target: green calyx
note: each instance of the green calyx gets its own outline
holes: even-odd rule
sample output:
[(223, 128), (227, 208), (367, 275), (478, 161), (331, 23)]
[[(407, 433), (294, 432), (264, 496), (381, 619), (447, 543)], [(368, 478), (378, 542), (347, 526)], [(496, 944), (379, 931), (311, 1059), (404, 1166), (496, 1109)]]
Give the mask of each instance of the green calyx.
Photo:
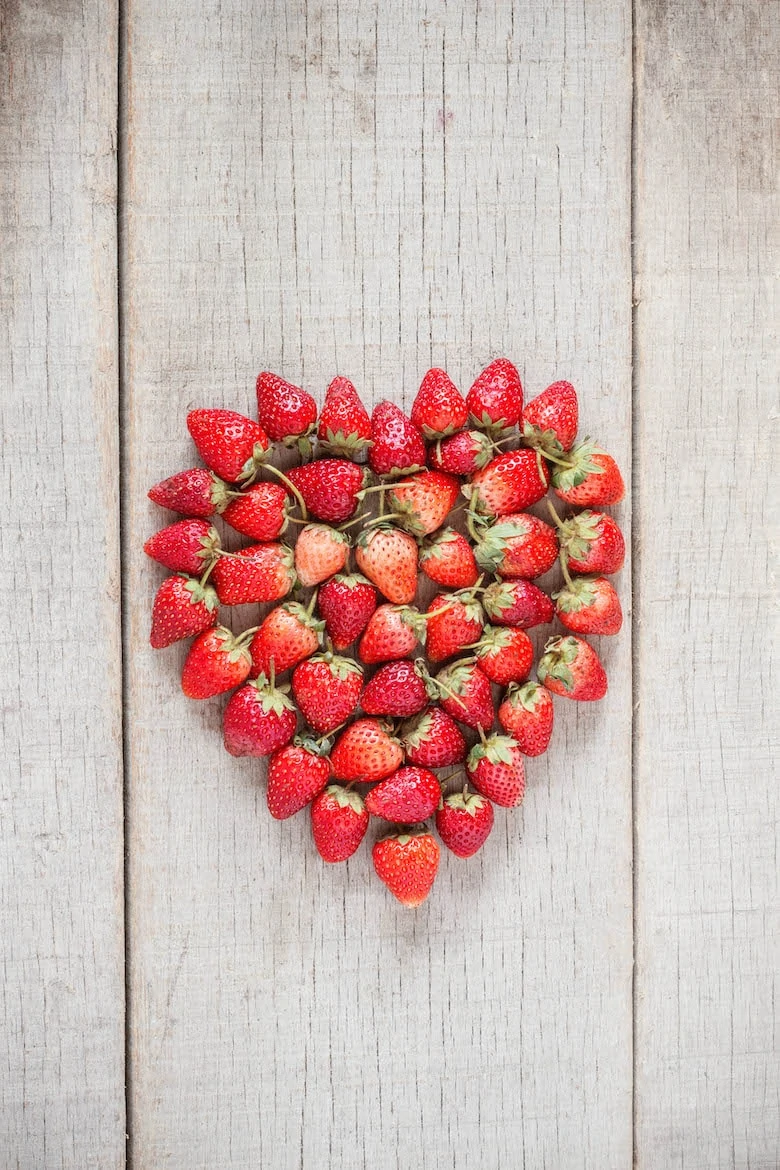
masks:
[(400, 729), (400, 737), (404, 746), (414, 750), (429, 737), (432, 725), (432, 716), (428, 711), (404, 722)]
[(334, 678), (342, 681), (353, 675), (358, 675), (362, 677), (363, 672), (362, 668), (355, 660), (337, 655), (330, 650), (312, 657), (308, 660), (310, 664), (321, 663), (327, 664)]
[(516, 684), (511, 684), (506, 693), (505, 699), (512, 707), (521, 706), (530, 713), (535, 712), (541, 697), (539, 685), (530, 681), (520, 686)]
[(558, 610), (567, 613), (576, 613), (595, 604), (597, 597), (597, 593), (594, 583), (598, 578), (592, 576), (574, 577), (571, 586), (552, 594), (552, 598), (556, 601)]
[(474, 746), (469, 754), (467, 765), (468, 771), (473, 771), (482, 759), (492, 764), (502, 764), (511, 765), (513, 761), (513, 755), (516, 745), (514, 740), (507, 736), (494, 734)]
[(476, 559), (481, 568), (491, 572), (497, 571), (503, 561), (509, 541), (526, 536), (529, 530), (528, 526), (524, 521), (517, 519), (509, 521), (504, 520), (494, 523), (482, 534), (474, 551)]
[(178, 574), (186, 580), (186, 589), (191, 593), (190, 604), (204, 604), (210, 613), (218, 608), (219, 604), (217, 594), (213, 588), (183, 574)]
[(211, 502), (216, 512), (220, 514), (224, 511), (232, 500), (239, 497), (241, 493), (232, 491), (225, 482), (213, 473), (211, 473), (212, 486), (210, 490)]
[(561, 547), (570, 558), (580, 560), (586, 557), (593, 543), (598, 539), (601, 523), (599, 514), (588, 510), (571, 517), (561, 523), (558, 534)]
[(340, 785), (330, 785), (325, 790), (327, 794), (334, 798), (340, 808), (349, 808), (357, 814), (362, 814), (364, 810), (364, 803), (360, 795), (356, 791), (344, 787)]
[(560, 681), (567, 690), (573, 690), (575, 682), (571, 668), (579, 653), (579, 641), (573, 637), (556, 637), (551, 639), (546, 643), (545, 652), (539, 661), (537, 668), (537, 672), (540, 682), (544, 683), (548, 677)]
[(504, 431), (509, 429), (510, 425), (507, 419), (493, 420), (488, 411), (483, 411), (482, 415), (478, 416), (473, 413), (470, 414), (470, 421), (472, 425), (491, 436), (496, 437)]
[(301, 602), (292, 601), (281, 604), (280, 608), (288, 613), (304, 626), (318, 633), (325, 629), (325, 624), (324, 620), (317, 619)]
[(483, 807), (485, 803), (485, 799), (479, 794), (470, 792), (466, 787), (463, 791), (451, 794), (444, 799), (443, 803), (455, 810), (465, 812), (474, 817)]
[(333, 431), (327, 427), (325, 437), (318, 440), (319, 448), (330, 454), (339, 457), (344, 457), (354, 460), (355, 456), (366, 450), (373, 445), (372, 440), (362, 437), (356, 432), (346, 434), (343, 430)]
[(256, 678), (246, 685), (253, 687), (256, 692), (256, 701), (260, 703), (265, 713), (273, 713), (280, 716), (285, 710), (295, 710), (294, 705), (287, 695), (261, 672)]
[(554, 430), (550, 429), (544, 430), (525, 421), (522, 428), (522, 436), (524, 444), (537, 450), (546, 458), (555, 463), (566, 463), (568, 459), (568, 454), (561, 444)]
[(332, 749), (334, 739), (325, 737), (319, 740), (312, 737), (310, 734), (305, 733), (300, 735), (296, 735), (293, 740), (293, 745), (312, 755), (319, 757), (327, 757)]
[(219, 534), (214, 526), (210, 526), (208, 532), (200, 541), (201, 547), (197, 555), (206, 563), (212, 560), (218, 553), (221, 548), (221, 542)]
[(514, 632), (512, 628), (488, 625), (484, 629), (480, 641), (473, 646), (478, 659), (497, 652), (509, 646), (513, 640)]
[(217, 626), (210, 631), (211, 635), (221, 643), (219, 651), (227, 656), (228, 661), (233, 664), (242, 659), (251, 662), (251, 656), (246, 643), (255, 633), (254, 629), (238, 636), (234, 635), (227, 627)]
[(553, 486), (562, 491), (569, 491), (583, 483), (591, 474), (604, 474), (604, 468), (593, 460), (594, 455), (604, 453), (587, 437), (583, 442), (574, 446), (570, 452), (566, 454), (567, 466), (556, 466), (552, 476)]
[(499, 616), (514, 605), (514, 595), (510, 583), (498, 581), (491, 584), (484, 593), (482, 601), (484, 608), (488, 615), (492, 617)]
[(420, 557), (421, 561), (426, 561), (432, 559), (440, 559), (447, 551), (446, 546), (458, 540), (458, 535), (452, 527), (447, 527), (436, 534), (431, 538), (425, 541), (421, 551)]

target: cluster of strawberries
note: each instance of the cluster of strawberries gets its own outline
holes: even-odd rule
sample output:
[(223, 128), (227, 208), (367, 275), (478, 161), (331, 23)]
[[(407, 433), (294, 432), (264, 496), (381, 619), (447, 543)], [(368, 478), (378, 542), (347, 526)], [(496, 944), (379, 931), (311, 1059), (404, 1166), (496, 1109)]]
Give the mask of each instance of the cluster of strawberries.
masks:
[[(459, 858), (473, 856), (492, 831), (494, 807), (520, 805), (525, 791), (524, 757), (545, 753), (553, 728), (553, 695), (593, 701), (606, 694), (607, 678), (597, 653), (579, 634), (616, 634), (622, 623), (621, 606), (609, 577), (622, 567), (625, 550), (621, 530), (603, 508), (623, 499), (624, 485), (614, 460), (587, 440), (576, 445), (578, 401), (570, 382), (555, 382), (525, 407), (518, 370), (500, 358), (480, 373), (465, 398), (441, 368), (425, 374), (409, 418), (389, 400), (377, 404), (370, 418), (348, 378), (333, 379), (320, 414), (312, 395), (268, 372), (257, 377), (258, 422), (223, 408), (193, 410), (186, 423), (205, 466), (182, 471), (150, 489), (151, 500), (186, 517), (157, 532), (144, 546), (147, 554), (171, 570), (154, 600), (151, 643), (156, 649), (194, 635), (181, 675), (184, 694), (200, 700), (231, 691), (223, 719), (225, 749), (234, 756), (269, 757), (267, 799), (271, 815), (282, 820), (309, 805), (315, 846), (326, 862), (344, 861), (357, 850), (373, 815), (397, 827), (373, 845), (375, 872), (403, 904), (416, 907), (430, 892), (439, 863), (440, 846), (424, 822), (433, 816), (440, 840)], [(217, 623), (220, 606), (275, 603), (260, 625), (237, 634)], [(526, 630), (557, 618), (567, 632), (549, 639), (530, 682), (535, 650)], [(526, 510), (546, 497), (549, 486), (560, 500), (583, 509), (563, 520), (548, 499), (551, 524)], [(297, 449), (303, 462), (285, 472), (270, 462), (274, 443)], [(215, 515), (252, 544), (228, 552), (211, 520)], [(533, 583), (560, 562), (563, 586), (550, 595)], [(438, 590), (424, 612), (414, 606), (421, 572)], [(279, 540), (290, 524), (300, 527), (292, 545)], [(461, 495), (460, 516), (445, 527)], [(456, 769), (442, 780), (433, 770)]]

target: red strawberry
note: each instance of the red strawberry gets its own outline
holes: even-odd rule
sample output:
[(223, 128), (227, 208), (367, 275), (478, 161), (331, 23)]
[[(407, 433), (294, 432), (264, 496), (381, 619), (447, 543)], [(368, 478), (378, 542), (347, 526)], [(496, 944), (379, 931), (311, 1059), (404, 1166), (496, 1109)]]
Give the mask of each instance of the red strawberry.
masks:
[(459, 430), (465, 426), (468, 416), (468, 408), (462, 395), (443, 369), (433, 368), (428, 371), (423, 379), (412, 407), (411, 420), (422, 432), (426, 439), (435, 439)]
[(484, 624), (484, 614), (481, 606), (467, 590), (460, 594), (441, 594), (435, 597), (428, 607), (426, 650), (428, 659), (432, 662), (439, 662), (453, 656), (480, 637)]
[(209, 468), (223, 479), (233, 483), (253, 479), (266, 457), (269, 447), (268, 436), (259, 424), (233, 411), (221, 409), (201, 409), (190, 411), (187, 417), (187, 426), (200, 455)]
[(517, 628), (486, 626), (481, 638), (474, 650), (479, 666), (493, 683), (502, 686), (525, 680), (528, 676), (532, 667), (534, 654), (532, 642), (524, 630)]
[(157, 504), (170, 510), (192, 517), (208, 518), (215, 513), (222, 513), (227, 507), (234, 494), (223, 481), (206, 468), (191, 468), (177, 473), (153, 486), (148, 493), (148, 497)]
[(143, 546), (146, 554), (172, 571), (185, 573), (200, 577), (214, 558), (215, 552), (220, 546), (219, 536), (215, 528), (202, 519), (183, 519), (162, 529), (149, 538)]
[(345, 861), (356, 852), (366, 833), (370, 818), (363, 801), (358, 793), (338, 785), (330, 785), (316, 797), (311, 807), (312, 828), (315, 845), (323, 860), (330, 863)]
[(317, 603), (319, 611), (325, 622), (325, 627), (336, 651), (343, 651), (362, 634), (377, 606), (377, 590), (367, 580), (358, 574), (337, 576), (326, 582), (319, 591)]
[(580, 573), (595, 573), (605, 575), (616, 573), (622, 568), (625, 557), (625, 542), (622, 532), (612, 517), (602, 512), (588, 510), (571, 517), (561, 523), (558, 532), (562, 554), (566, 557), (568, 568), (572, 571)]
[(387, 524), (364, 528), (358, 539), (355, 555), (355, 560), (359, 569), (380, 591), (391, 602), (397, 604), (408, 604), (414, 599), (417, 587), (417, 545), (413, 537)]
[(357, 720), (345, 729), (338, 738), (331, 754), (331, 760), (336, 778), (346, 781), (374, 782), (384, 779), (400, 766), (404, 757), (399, 741), (390, 734), (385, 724), (374, 718), (366, 718)]
[(574, 387), (568, 381), (559, 381), (554, 383), (526, 405), (522, 415), (524, 440), (530, 445), (537, 446), (543, 453), (548, 452), (553, 455), (570, 450), (574, 443), (578, 427), (578, 402)]
[(523, 407), (523, 390), (517, 368), (507, 359), (499, 358), (490, 363), (478, 376), (469, 390), (466, 401), (474, 425), (488, 431), (499, 431), (515, 425), (520, 419)]
[(535, 578), (549, 571), (557, 561), (559, 550), (558, 540), (554, 529), (536, 516), (524, 513), (506, 515), (483, 531), (475, 548), (476, 559), (482, 569), (506, 578)]
[(445, 711), (458, 721), (472, 728), (482, 728), (487, 731), (493, 726), (494, 712), (490, 681), (473, 660), (466, 660), (450, 665), (439, 672), (434, 681), (442, 696), (440, 702)]
[(469, 778), (477, 791), (501, 807), (516, 807), (522, 802), (525, 790), (525, 770), (523, 756), (517, 743), (510, 737), (494, 734), (474, 746), (469, 755), (466, 766)]
[(522, 448), (499, 455), (474, 475), (470, 484), (464, 486), (464, 493), (470, 497), (472, 510), (481, 514), (501, 516), (520, 512), (542, 499), (548, 490), (549, 474), (546, 464), (536, 452), (528, 448)]
[(428, 535), (440, 527), (451, 510), (460, 492), (460, 484), (455, 477), (436, 471), (422, 471), (393, 486), (388, 492), (388, 504), (393, 514), (392, 518), (402, 527), (418, 538)]
[(349, 519), (354, 515), (359, 503), (357, 493), (366, 486), (368, 475), (367, 469), (342, 459), (324, 459), (290, 469), (286, 474), (303, 498), (308, 510), (315, 518), (331, 523), (340, 523)]
[(471, 793), (465, 790), (445, 798), (436, 813), (435, 821), (437, 830), (445, 846), (459, 858), (468, 858), (474, 855), (482, 846), (491, 832), (494, 821), (493, 805), (483, 795)]
[(214, 585), (221, 604), (234, 605), (271, 602), (279, 600), (290, 592), (295, 583), (292, 549), (281, 543), (265, 543), (248, 546), (233, 554), (222, 554), (213, 570)]
[(198, 581), (181, 575), (165, 578), (158, 590), (153, 605), (150, 643), (153, 648), (163, 648), (177, 641), (200, 633), (217, 623), (218, 599), (213, 587), (201, 585)]
[(489, 463), (496, 449), (488, 436), (481, 431), (471, 430), (458, 433), (436, 443), (429, 449), (428, 458), (430, 467), (436, 470), (460, 476), (470, 476)]
[(563, 500), (579, 507), (599, 507), (617, 504), (624, 498), (625, 489), (621, 474), (613, 458), (599, 449), (588, 439), (571, 450), (569, 457), (571, 465), (567, 467), (556, 466), (552, 478), (554, 492)]
[(448, 527), (426, 542), (421, 549), (418, 562), (420, 570), (431, 580), (440, 585), (451, 588), (469, 587), (475, 585), (479, 575), (477, 566), (471, 546), (465, 536)]
[(282, 484), (263, 482), (253, 484), (230, 501), (223, 514), (223, 519), (236, 531), (258, 542), (275, 541), (286, 529), (288, 522), (288, 513), (290, 498)]
[(386, 715), (398, 718), (410, 716), (421, 711), (428, 701), (428, 697), (425, 685), (413, 662), (403, 659), (387, 663), (380, 668), (367, 685), (361, 699), (361, 705), (364, 712), (370, 715)]
[(553, 620), (554, 606), (547, 594), (530, 582), (525, 580), (494, 582), (487, 588), (483, 596), (483, 607), (493, 623), (503, 626), (511, 626), (527, 629), (540, 624), (547, 624)]
[(613, 635), (618, 633), (622, 625), (622, 611), (619, 598), (611, 583), (604, 577), (574, 577), (570, 586), (552, 595), (556, 602), (556, 613), (563, 626), (577, 633), (603, 635)]
[(191, 699), (206, 699), (233, 689), (245, 681), (249, 674), (251, 663), (251, 658), (245, 642), (233, 635), (229, 629), (218, 626), (203, 632), (193, 641), (183, 668), (181, 681), (183, 693)]
[(419, 641), (425, 639), (425, 622), (415, 607), (386, 605), (380, 605), (370, 619), (358, 647), (358, 656), (366, 665), (403, 658), (411, 655)]
[(371, 468), (377, 475), (409, 473), (425, 468), (426, 450), (421, 432), (394, 403), (386, 400), (374, 407), (371, 420), (371, 446), (368, 457)]
[(311, 454), (311, 446), (307, 437), (314, 429), (317, 418), (317, 405), (312, 395), (272, 373), (263, 371), (259, 374), (256, 381), (256, 391), (259, 421), (271, 440), (284, 442), (288, 446), (297, 445), (305, 458)]
[(366, 809), (371, 814), (397, 823), (408, 824), (423, 821), (435, 812), (441, 797), (441, 786), (435, 774), (426, 768), (403, 766), (373, 788), (365, 798)]
[(289, 743), (295, 732), (297, 717), (293, 704), (283, 692), (274, 686), (261, 674), (258, 678), (241, 686), (231, 697), (224, 711), (223, 728), (225, 749), (233, 756), (266, 756)]
[(342, 533), (326, 525), (320, 524), (309, 524), (302, 529), (295, 546), (294, 560), (296, 572), (300, 583), (307, 587), (315, 586), (342, 570), (346, 563), (349, 551), (349, 538)]
[(313, 800), (327, 785), (331, 775), (330, 761), (319, 745), (304, 735), (274, 752), (269, 762), (266, 796), (269, 811), (274, 819), (281, 820), (293, 816)]
[(422, 714), (406, 723), (401, 728), (402, 742), (409, 762), (431, 768), (442, 768), (462, 762), (466, 756), (466, 742), (459, 728), (451, 716), (439, 706), (430, 706)]
[(372, 858), (376, 873), (392, 894), (406, 907), (413, 908), (418, 906), (428, 897), (437, 873), (440, 857), (438, 844), (430, 833), (414, 834), (402, 833), (376, 842), (373, 847)]
[(553, 730), (554, 714), (552, 696), (545, 687), (533, 682), (529, 682), (522, 686), (510, 686), (499, 708), (498, 717), (500, 724), (514, 739), (524, 755), (533, 757), (541, 755), (547, 750)]
[(324, 404), (320, 414), (318, 436), (321, 446), (332, 454), (354, 459), (369, 445), (371, 434), (371, 424), (368, 414), (359, 397), (352, 382), (347, 377), (335, 377), (327, 388)]
[(344, 723), (354, 712), (360, 699), (363, 681), (362, 668), (353, 660), (327, 653), (313, 657), (299, 664), (292, 674), (292, 693), (303, 717), (318, 734), (328, 734)]
[(607, 675), (595, 650), (585, 640), (572, 635), (550, 638), (545, 646), (545, 654), (540, 658), (537, 668), (537, 673), (540, 680), (553, 694), (581, 701), (594, 701), (602, 699), (607, 691)]
[(288, 602), (275, 608), (268, 614), (255, 634), (249, 647), (252, 660), (251, 677), (256, 677), (261, 673), (270, 677), (272, 672), (278, 675), (301, 662), (316, 652), (320, 643), (320, 636), (324, 623), (315, 619), (307, 608), (296, 602)]

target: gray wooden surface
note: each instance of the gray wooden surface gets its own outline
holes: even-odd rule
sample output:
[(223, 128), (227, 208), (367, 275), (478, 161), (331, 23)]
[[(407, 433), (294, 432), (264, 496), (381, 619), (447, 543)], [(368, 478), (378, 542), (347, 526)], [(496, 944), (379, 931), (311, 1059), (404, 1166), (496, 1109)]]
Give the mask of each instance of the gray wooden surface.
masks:
[[(135, 1170), (294, 1167), (687, 1168), (780, 1166), (780, 1063), (774, 1050), (776, 946), (776, 788), (772, 779), (767, 489), (776, 362), (773, 162), (778, 6), (754, 0), (689, 4), (620, 0), (455, 4), (126, 0), (120, 24), (111, 5), (18, 2), (0, 7), (2, 272), (4, 476), (11, 505), (2, 522), (4, 592), (14, 630), (0, 644), (5, 740), (0, 866), (4, 1027), (0, 1044), (0, 1165), (25, 1169), (121, 1165), (125, 1137), (122, 852), (127, 847), (129, 1161)], [(391, 904), (364, 855), (331, 872), (314, 854), (306, 821), (270, 822), (255, 762), (230, 760), (220, 746), (218, 702), (195, 707), (177, 689), (182, 650), (148, 650), (148, 609), (159, 575), (139, 550), (162, 516), (145, 498), (149, 484), (191, 461), (185, 410), (210, 403), (251, 410), (255, 371), (274, 367), (320, 394), (334, 372), (350, 374), (368, 401), (388, 395), (408, 404), (427, 365), (443, 363), (463, 386), (491, 356), (505, 352), (519, 363), (529, 394), (564, 376), (580, 387), (584, 430), (602, 438), (626, 469), (634, 465), (634, 497), (616, 513), (635, 538), (633, 657), (630, 626), (604, 649), (612, 689), (595, 709), (564, 709), (549, 756), (533, 764), (523, 812), (501, 815), (488, 850), (468, 865), (446, 859), (432, 900), (413, 915)], [(124, 467), (125, 811), (123, 843), (117, 467)], [(117, 298), (116, 145), (121, 176)], [(633, 608), (629, 567), (618, 580), (626, 610)], [(118, 405), (117, 312), (121, 312), (121, 415)]]

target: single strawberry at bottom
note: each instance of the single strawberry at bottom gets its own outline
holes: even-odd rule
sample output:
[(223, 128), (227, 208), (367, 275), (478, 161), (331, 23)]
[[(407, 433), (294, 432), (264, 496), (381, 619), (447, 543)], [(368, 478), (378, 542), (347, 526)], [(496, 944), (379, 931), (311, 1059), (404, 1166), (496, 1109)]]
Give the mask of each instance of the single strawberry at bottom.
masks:
[(365, 799), (365, 806), (370, 814), (396, 823), (407, 824), (423, 821), (433, 813), (439, 804), (441, 793), (441, 786), (435, 774), (426, 768), (404, 765), (371, 789)]
[(351, 789), (335, 784), (329, 786), (316, 797), (311, 806), (312, 831), (316, 848), (323, 860), (329, 863), (338, 863), (346, 860), (356, 852), (366, 833), (370, 817), (359, 794)]
[(474, 855), (482, 846), (491, 832), (494, 822), (494, 813), (492, 803), (480, 793), (471, 793), (465, 787), (462, 792), (451, 794), (444, 799), (436, 813), (435, 821), (437, 830), (445, 846), (459, 858), (468, 858)]
[(278, 820), (285, 819), (295, 814), (312, 801), (327, 785), (332, 771), (326, 747), (302, 735), (273, 753), (268, 765), (267, 804), (271, 815)]
[(607, 693), (607, 675), (595, 650), (581, 638), (571, 635), (564, 637), (554, 637), (546, 643), (545, 652), (539, 661), (537, 671), (540, 680), (553, 694), (581, 701), (598, 701)]
[(406, 907), (415, 908), (425, 901), (431, 891), (438, 869), (440, 858), (439, 846), (430, 833), (402, 833), (375, 842), (372, 852), (372, 859), (376, 873), (392, 894)]
[(202, 633), (193, 641), (183, 667), (181, 679), (182, 690), (187, 697), (200, 700), (210, 698), (239, 686), (248, 677), (251, 665), (251, 657), (246, 644), (248, 635), (237, 637), (226, 627), (216, 626)]

